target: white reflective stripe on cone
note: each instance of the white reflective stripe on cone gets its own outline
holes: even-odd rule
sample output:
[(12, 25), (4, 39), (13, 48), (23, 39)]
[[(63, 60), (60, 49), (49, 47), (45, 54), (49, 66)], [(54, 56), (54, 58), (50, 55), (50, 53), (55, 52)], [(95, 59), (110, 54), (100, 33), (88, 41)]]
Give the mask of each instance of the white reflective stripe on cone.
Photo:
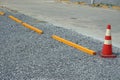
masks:
[(111, 31), (112, 30), (108, 29), (106, 31), (106, 36), (111, 36)]
[(106, 40), (105, 39), (104, 44), (111, 45), (112, 41), (110, 40)]

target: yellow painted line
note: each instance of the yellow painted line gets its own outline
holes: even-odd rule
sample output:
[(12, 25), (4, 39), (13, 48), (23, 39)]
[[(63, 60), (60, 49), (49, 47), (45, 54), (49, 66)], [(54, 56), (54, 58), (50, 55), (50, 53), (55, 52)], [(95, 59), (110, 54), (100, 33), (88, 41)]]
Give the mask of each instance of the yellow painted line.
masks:
[(22, 25), (25, 26), (25, 27), (30, 29), (38, 33), (38, 34), (42, 34), (43, 32), (43, 31), (39, 29), (28, 24), (23, 22)]
[(0, 15), (4, 15), (5, 13), (4, 12), (0, 12)]
[(19, 23), (22, 23), (22, 21), (15, 17), (11, 15), (8, 16), (8, 17), (13, 20)]
[(56, 35), (52, 35), (52, 38), (58, 41), (70, 46), (82, 51), (90, 55), (95, 55), (96, 53), (96, 52), (87, 48), (80, 45), (74, 43), (70, 41), (64, 39)]

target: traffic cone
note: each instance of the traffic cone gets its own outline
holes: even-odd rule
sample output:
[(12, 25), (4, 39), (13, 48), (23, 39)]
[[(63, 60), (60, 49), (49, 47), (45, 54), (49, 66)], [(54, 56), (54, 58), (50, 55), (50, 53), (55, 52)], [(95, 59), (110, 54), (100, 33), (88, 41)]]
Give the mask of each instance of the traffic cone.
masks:
[(112, 44), (111, 31), (111, 25), (108, 25), (106, 31), (105, 40), (103, 46), (102, 52), (101, 53), (101, 57), (106, 58), (115, 58), (117, 56), (113, 54), (112, 53)]

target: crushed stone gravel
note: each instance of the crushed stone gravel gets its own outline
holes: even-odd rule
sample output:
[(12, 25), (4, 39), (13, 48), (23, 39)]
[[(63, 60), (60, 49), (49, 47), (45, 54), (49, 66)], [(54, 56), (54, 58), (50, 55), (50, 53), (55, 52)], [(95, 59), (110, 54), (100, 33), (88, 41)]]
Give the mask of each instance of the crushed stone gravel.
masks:
[[(18, 12), (14, 12), (10, 10), (2, 8), (0, 8), (0, 11), (4, 11), (6, 13), (5, 16), (0, 16), (0, 80), (120, 80), (120, 56), (119, 58), (120, 53), (120, 49), (116, 47), (113, 46), (113, 51), (117, 56), (117, 58), (113, 59), (105, 59), (100, 57), (99, 54), (101, 50), (103, 44), (104, 43), (100, 41), (92, 38), (88, 36), (74, 32), (73, 30), (61, 28), (62, 27), (55, 26), (51, 24), (44, 21), (39, 21), (28, 16), (20, 13)], [(64, 44), (57, 41), (51, 38), (51, 34), (55, 34), (64, 38), (91, 49), (95, 50), (98, 54), (94, 56), (87, 55), (89, 54), (84, 53)], [(20, 24), (15, 22), (8, 18), (8, 15), (12, 15), (42, 30), (43, 30), (44, 33), (40, 35), (24, 27)]]

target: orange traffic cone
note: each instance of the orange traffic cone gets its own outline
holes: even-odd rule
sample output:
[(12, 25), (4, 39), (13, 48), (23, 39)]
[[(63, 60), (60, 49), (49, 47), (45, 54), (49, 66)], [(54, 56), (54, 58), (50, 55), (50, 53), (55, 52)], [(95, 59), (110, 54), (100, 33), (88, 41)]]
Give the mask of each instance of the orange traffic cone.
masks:
[(113, 54), (112, 53), (112, 44), (111, 31), (111, 25), (108, 25), (106, 31), (105, 39), (103, 47), (101, 54), (101, 57), (106, 58), (115, 58), (117, 56)]

